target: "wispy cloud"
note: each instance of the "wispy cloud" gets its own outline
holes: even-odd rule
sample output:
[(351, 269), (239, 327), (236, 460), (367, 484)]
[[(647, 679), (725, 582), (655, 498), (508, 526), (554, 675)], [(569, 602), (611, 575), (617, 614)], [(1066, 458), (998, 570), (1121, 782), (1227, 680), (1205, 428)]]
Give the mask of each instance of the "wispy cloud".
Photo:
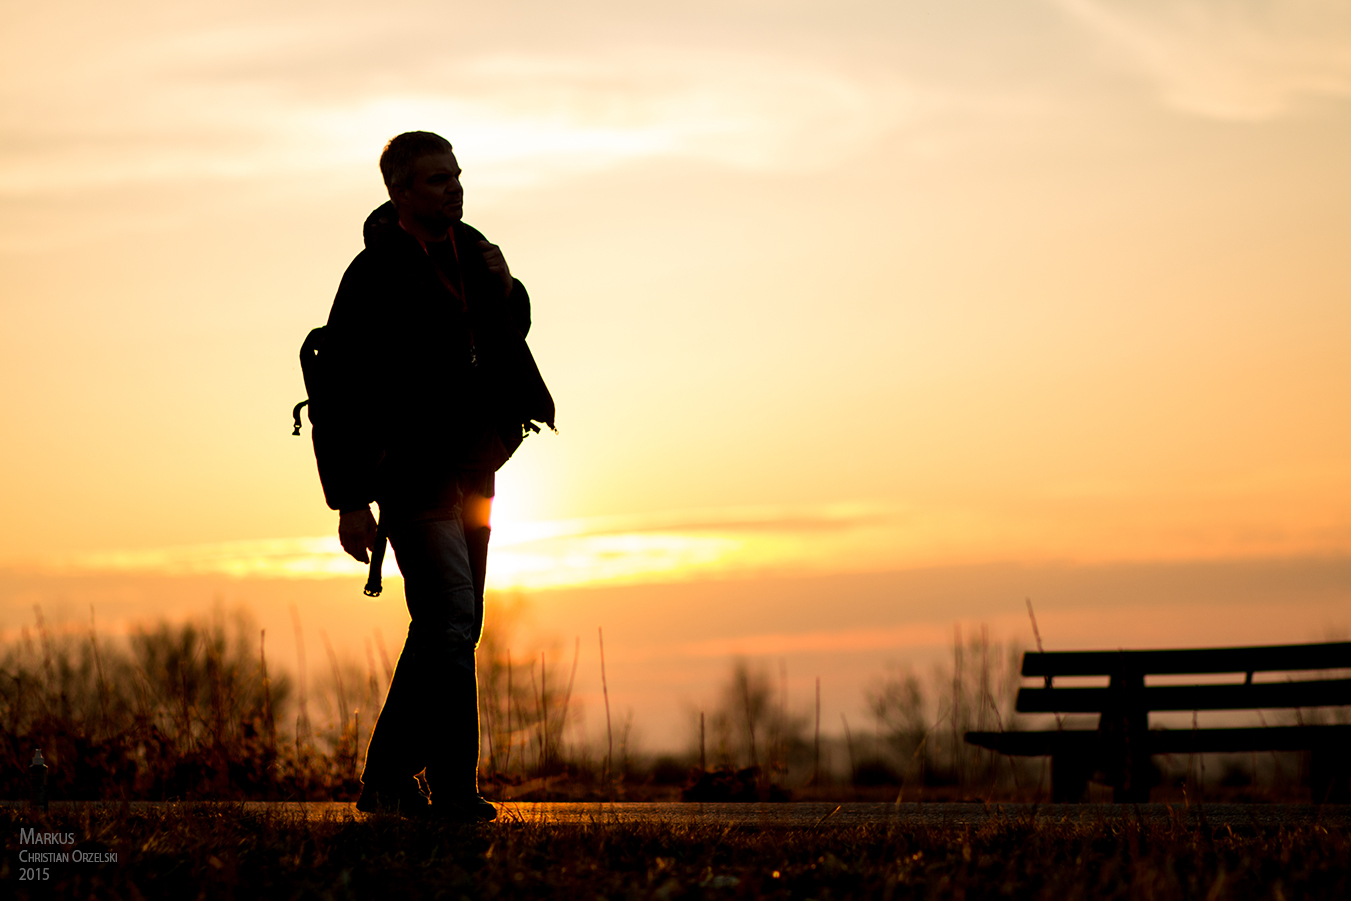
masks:
[[(680, 511), (646, 516), (618, 516), (521, 523), (502, 522), (494, 528), (489, 585), (499, 589), (542, 589), (581, 585), (666, 581), (730, 574), (749, 570), (811, 568), (825, 561), (803, 556), (803, 547), (816, 545), (823, 553), (848, 535), (886, 523), (886, 511), (854, 504), (805, 508), (770, 507)], [(47, 561), (42, 568), (50, 570), (299, 579), (360, 576), (367, 568), (346, 556), (334, 536), (243, 541), (75, 555)], [(386, 574), (397, 576), (393, 559), (386, 557)], [(835, 541), (821, 542), (822, 534), (834, 536)]]
[(1245, 3), (1220, 0), (1051, 0), (1054, 4), (1101, 36), (1133, 65), (1156, 81), (1167, 102), (1180, 109), (1220, 119), (1261, 120), (1285, 113), (1306, 97), (1351, 97), (1351, 6), (1337, 0), (1254, 0)]
[[(533, 54), (486, 51), (476, 56), (390, 62), (385, 72), (339, 93), (315, 89), (305, 72), (279, 72), (286, 57), (302, 55), (315, 37), (289, 29), (260, 29), (251, 36), (233, 32), (175, 35), (140, 42), (136, 54), (119, 45), (100, 47), (39, 83), (1, 88), (0, 132), (9, 137), (0, 153), (0, 196), (76, 192), (89, 188), (216, 178), (272, 177), (369, 167), (388, 136), (414, 127), (441, 130), (457, 143), (479, 186), (513, 186), (658, 156), (694, 158), (746, 169), (809, 171), (836, 163), (870, 144), (875, 138), (940, 106), (939, 100), (887, 71), (846, 71), (835, 65), (767, 52), (734, 52), (668, 45)], [(249, 66), (207, 65), (244, 54)]]
[(151, 573), (161, 575), (225, 575), (239, 577), (291, 578), (324, 578), (342, 575), (356, 575), (365, 571), (365, 567), (343, 554), (336, 536), (249, 540), (148, 549), (100, 552), (63, 557), (48, 561), (46, 569), (134, 573)]
[[(701, 579), (885, 571), (914, 567), (1008, 560), (1100, 562), (1110, 560), (1210, 559), (1233, 556), (1345, 553), (1348, 532), (1340, 520), (1293, 528), (1236, 515), (1219, 528), (1190, 521), (1161, 519), (1156, 498), (1116, 498), (1097, 491), (1061, 505), (1061, 512), (1032, 516), (1023, 511), (924, 509), (869, 503), (793, 506), (732, 507), (528, 522), (501, 521), (494, 526), (488, 580), (494, 590), (540, 590), (578, 586), (676, 582)], [(8, 561), (7, 566), (51, 572), (107, 572), (279, 579), (360, 578), (366, 568), (345, 555), (333, 535), (255, 540), (72, 555), (42, 561)], [(1106, 504), (1114, 511), (1106, 526), (1090, 527), (1102, 550), (1091, 557), (1079, 550), (1083, 532), (1079, 510)], [(386, 575), (398, 577), (392, 555), (386, 558)]]

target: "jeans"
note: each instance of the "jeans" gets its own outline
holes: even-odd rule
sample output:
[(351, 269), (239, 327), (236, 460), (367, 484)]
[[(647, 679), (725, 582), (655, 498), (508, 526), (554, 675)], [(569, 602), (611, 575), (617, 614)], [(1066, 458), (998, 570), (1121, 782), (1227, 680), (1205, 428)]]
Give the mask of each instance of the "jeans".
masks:
[(489, 530), (485, 523), (470, 522), (466, 541), (466, 526), (460, 505), (450, 509), (400, 518), (389, 527), (389, 539), (404, 579), (406, 599), (411, 619), (407, 637), (369, 744), (362, 782), (381, 790), (408, 790), (411, 778), (424, 771), (429, 789), (453, 800), (477, 794), (479, 730), (475, 652), (483, 628), (483, 587)]

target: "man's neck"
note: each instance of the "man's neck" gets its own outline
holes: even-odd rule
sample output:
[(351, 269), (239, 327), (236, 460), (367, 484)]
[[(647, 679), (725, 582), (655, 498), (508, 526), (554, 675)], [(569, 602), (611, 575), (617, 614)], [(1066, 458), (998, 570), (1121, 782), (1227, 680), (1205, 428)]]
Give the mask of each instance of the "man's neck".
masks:
[(415, 220), (406, 219), (401, 214), (398, 221), (401, 228), (414, 237), (424, 243), (436, 243), (446, 240), (449, 234), (449, 227), (445, 228), (438, 234)]

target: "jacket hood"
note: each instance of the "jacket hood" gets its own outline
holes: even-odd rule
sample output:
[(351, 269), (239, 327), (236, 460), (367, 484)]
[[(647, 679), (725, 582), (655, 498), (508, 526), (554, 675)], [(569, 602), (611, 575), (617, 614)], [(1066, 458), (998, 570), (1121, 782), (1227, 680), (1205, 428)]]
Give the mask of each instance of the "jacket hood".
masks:
[(364, 243), (367, 248), (372, 248), (402, 234), (402, 230), (398, 224), (398, 215), (392, 202), (387, 201), (370, 213), (363, 224), (363, 233)]

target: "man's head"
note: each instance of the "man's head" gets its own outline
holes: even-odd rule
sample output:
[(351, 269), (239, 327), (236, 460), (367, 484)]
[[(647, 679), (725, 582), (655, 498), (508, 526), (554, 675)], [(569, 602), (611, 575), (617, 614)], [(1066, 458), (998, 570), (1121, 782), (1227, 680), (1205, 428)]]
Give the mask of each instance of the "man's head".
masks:
[(421, 237), (442, 238), (452, 222), (459, 220), (463, 213), (463, 193), (459, 180), (461, 172), (450, 143), (440, 136), (429, 132), (408, 132), (399, 135), (389, 141), (380, 158), (380, 166), (391, 200), (398, 211), (400, 219), (409, 230), (426, 232)]

